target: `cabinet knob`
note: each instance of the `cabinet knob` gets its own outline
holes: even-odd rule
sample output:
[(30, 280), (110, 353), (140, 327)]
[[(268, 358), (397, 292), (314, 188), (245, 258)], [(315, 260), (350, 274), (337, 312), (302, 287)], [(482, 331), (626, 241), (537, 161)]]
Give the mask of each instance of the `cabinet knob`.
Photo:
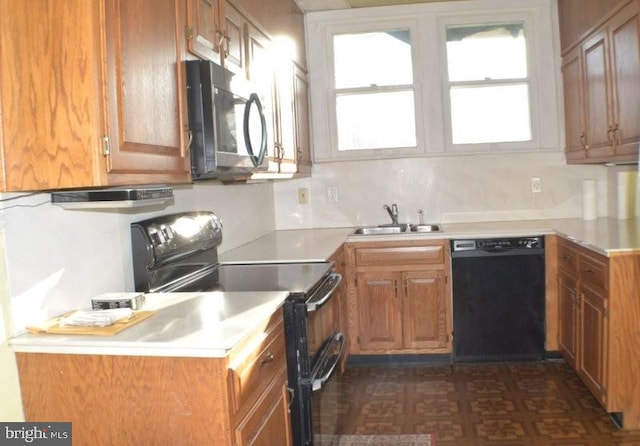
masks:
[(262, 366), (273, 361), (274, 359), (274, 355), (270, 350), (262, 360), (261, 359), (260, 366)]

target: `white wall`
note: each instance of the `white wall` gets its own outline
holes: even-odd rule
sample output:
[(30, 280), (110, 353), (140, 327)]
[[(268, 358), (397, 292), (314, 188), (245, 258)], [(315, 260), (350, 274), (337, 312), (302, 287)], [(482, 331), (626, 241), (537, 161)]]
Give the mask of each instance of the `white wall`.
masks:
[(165, 208), (146, 208), (141, 211), (70, 211), (50, 204), (50, 194), (37, 194), (31, 196), (0, 194), (0, 200), (17, 197), (17, 199), (0, 202), (0, 311), (0, 421), (22, 421), (23, 417), (15, 359), (6, 342), (7, 338), (22, 331), (25, 326), (70, 310), (88, 306), (91, 297), (104, 292), (133, 290), (129, 227), (129, 223), (160, 214), (193, 210), (212, 210), (222, 219), (224, 227), (224, 240), (219, 249), (224, 252), (261, 236), (275, 229), (273, 190), (271, 184), (238, 185), (201, 184), (175, 188), (175, 202)]
[(0, 421), (23, 421), (23, 414), (19, 388), (19, 384), (14, 355), (7, 345), (7, 340), (9, 337), (11, 324), (8, 291), (8, 282), (6, 274), (4, 250), (4, 231), (0, 228), (0, 390)]
[(15, 334), (27, 325), (89, 304), (91, 297), (104, 292), (117, 291), (133, 291), (133, 282), (130, 247), (130, 223), (156, 215), (191, 210), (212, 210), (223, 220), (224, 238), (220, 253), (271, 232), (275, 227), (273, 192), (271, 184), (231, 185), (208, 184), (175, 188), (175, 202), (165, 208), (161, 207), (122, 211), (66, 210), (49, 203), (50, 194), (37, 194), (3, 202), (4, 209), (0, 211), (0, 227), (4, 224), (8, 292)]
[[(401, 221), (417, 223), (417, 209), (424, 209), (425, 221), (438, 223), (582, 217), (582, 179), (596, 179), (599, 187), (599, 216), (608, 215), (607, 194), (607, 172), (604, 166), (567, 166), (562, 151), (533, 154), (513, 154), (441, 156), (405, 159), (361, 161), (317, 164), (313, 166), (313, 178), (275, 184), (276, 225), (278, 229), (314, 227), (342, 227), (386, 223), (391, 222), (382, 204), (398, 203)], [(309, 188), (309, 204), (297, 204), (297, 188)], [(542, 193), (531, 193), (530, 180), (533, 176), (542, 180)], [(328, 202), (327, 190), (331, 186), (338, 186), (339, 202)]]

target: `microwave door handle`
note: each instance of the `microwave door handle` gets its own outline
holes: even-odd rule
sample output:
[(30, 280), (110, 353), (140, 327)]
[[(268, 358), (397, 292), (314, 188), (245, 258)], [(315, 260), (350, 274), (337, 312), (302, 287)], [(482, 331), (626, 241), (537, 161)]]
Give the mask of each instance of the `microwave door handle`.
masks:
[(332, 295), (338, 287), (342, 280), (342, 276), (338, 273), (331, 273), (325, 282), (333, 281), (333, 283), (330, 290), (320, 298), (308, 301), (306, 305), (307, 307), (307, 312), (313, 312), (322, 307), (326, 302)]
[[(246, 148), (251, 160), (255, 167), (258, 167), (263, 161), (266, 151), (267, 142), (266, 121), (260, 99), (256, 93), (252, 93), (245, 105), (243, 125), (243, 131)], [(257, 157), (254, 153), (249, 126), (251, 110), (254, 105), (260, 118), (261, 132), (260, 151)]]
[[(335, 333), (332, 338), (327, 344), (321, 355), (319, 355), (317, 365), (317, 370), (314, 370), (315, 374), (311, 380), (311, 387), (312, 391), (320, 390), (333, 374), (343, 354), (345, 346), (345, 339), (343, 333)], [(331, 350), (335, 343), (339, 343), (339, 349), (338, 354), (334, 356), (331, 362), (325, 368), (324, 364), (328, 362), (328, 357), (331, 353)], [(316, 376), (317, 374), (323, 372), (322, 376)]]

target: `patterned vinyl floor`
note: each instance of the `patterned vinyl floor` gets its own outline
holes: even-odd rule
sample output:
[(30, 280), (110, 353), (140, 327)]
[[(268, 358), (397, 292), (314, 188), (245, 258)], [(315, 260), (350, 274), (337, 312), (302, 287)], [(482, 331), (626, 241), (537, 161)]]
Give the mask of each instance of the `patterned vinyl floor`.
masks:
[(315, 415), (326, 425), (337, 424), (340, 434), (411, 434), (434, 433), (436, 446), (633, 446), (640, 446), (640, 431), (626, 432), (619, 430), (570, 368), (562, 361), (514, 363), (380, 366), (351, 366), (317, 398)]

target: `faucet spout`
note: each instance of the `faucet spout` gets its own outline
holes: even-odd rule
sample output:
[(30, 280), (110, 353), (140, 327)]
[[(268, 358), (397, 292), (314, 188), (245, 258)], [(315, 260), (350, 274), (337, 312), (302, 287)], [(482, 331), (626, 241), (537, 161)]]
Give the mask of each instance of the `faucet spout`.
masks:
[(392, 224), (397, 225), (398, 223), (398, 208), (397, 204), (392, 204), (390, 208), (387, 204), (383, 205), (383, 209), (385, 209), (389, 215), (392, 221)]

